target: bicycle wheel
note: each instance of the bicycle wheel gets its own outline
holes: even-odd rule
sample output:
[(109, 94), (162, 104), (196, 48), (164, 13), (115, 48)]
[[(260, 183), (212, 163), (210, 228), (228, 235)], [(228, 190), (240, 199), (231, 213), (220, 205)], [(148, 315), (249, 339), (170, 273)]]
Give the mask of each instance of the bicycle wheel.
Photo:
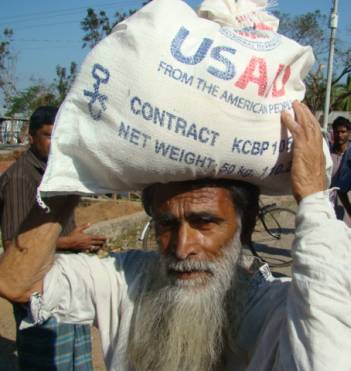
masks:
[(271, 207), (273, 208), (268, 208), (262, 212), (257, 223), (253, 237), (254, 245), (253, 247), (257, 255), (265, 261), (272, 267), (287, 266), (291, 264), (291, 248), (295, 234), (295, 211), (287, 208), (279, 207)]

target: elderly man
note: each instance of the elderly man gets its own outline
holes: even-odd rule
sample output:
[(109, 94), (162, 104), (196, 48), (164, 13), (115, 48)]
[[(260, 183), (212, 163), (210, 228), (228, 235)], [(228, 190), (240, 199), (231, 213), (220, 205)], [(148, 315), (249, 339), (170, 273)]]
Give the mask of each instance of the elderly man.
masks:
[[(292, 280), (272, 278), (267, 267), (261, 268), (250, 281), (240, 269), (240, 246), (249, 239), (254, 223), (258, 192), (255, 187), (239, 182), (205, 180), (154, 185), (144, 191), (144, 207), (154, 217), (159, 253), (132, 251), (102, 259), (83, 255), (54, 257), (55, 240), (60, 233), (60, 225), (70, 211), (69, 203), (58, 199), (51, 200), (51, 215), (41, 214), (40, 227), (30, 219), (23, 225), (21, 233), (8, 249), (0, 261), (0, 294), (12, 301), (29, 302), (31, 314), (22, 326), (38, 324), (51, 314), (62, 322), (97, 323), (100, 330), (105, 358), (109, 370), (146, 370), (179, 371), (227, 370), (269, 371), (274, 370), (350, 370), (348, 350), (351, 346), (349, 247), (351, 234), (345, 224), (336, 219), (326, 191), (324, 163), (319, 126), (307, 108), (296, 102), (294, 106), (297, 122), (284, 112), (281, 119), (294, 136), (294, 149), (291, 179), (294, 196), (300, 205), (297, 217), (297, 233), (294, 248), (294, 266)], [(13, 267), (19, 264), (21, 268), (16, 271), (22, 273), (13, 274)], [(32, 262), (24, 266), (23, 260)]]

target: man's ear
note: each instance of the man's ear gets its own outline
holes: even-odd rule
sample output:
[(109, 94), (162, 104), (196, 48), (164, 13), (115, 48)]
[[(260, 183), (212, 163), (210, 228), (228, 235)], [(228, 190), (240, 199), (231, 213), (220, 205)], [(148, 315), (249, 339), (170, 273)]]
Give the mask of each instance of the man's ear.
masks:
[(29, 144), (32, 145), (34, 141), (33, 136), (31, 135), (28, 136), (29, 142)]

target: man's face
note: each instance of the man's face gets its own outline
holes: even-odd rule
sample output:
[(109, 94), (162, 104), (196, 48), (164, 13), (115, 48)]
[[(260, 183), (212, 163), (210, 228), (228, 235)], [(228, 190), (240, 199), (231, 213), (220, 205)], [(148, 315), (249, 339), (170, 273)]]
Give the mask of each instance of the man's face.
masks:
[(30, 143), (32, 147), (37, 153), (41, 158), (46, 160), (48, 157), (50, 148), (51, 140), (51, 136), (53, 128), (53, 124), (45, 124), (32, 135), (30, 135)]
[(333, 130), (335, 144), (339, 145), (343, 145), (347, 143), (349, 139), (349, 130), (344, 126), (337, 126), (335, 130)]
[[(235, 336), (241, 314), (237, 298), (241, 297), (238, 275), (238, 264), (241, 251), (240, 232), (240, 223), (237, 219), (230, 192), (223, 188), (205, 187), (191, 190), (186, 182), (157, 186), (154, 194), (152, 207), (155, 221), (156, 233), (161, 254), (156, 257), (147, 271), (148, 275), (145, 279), (146, 288), (136, 304), (136, 311), (128, 345), (128, 356), (136, 370), (169, 370), (173, 371), (184, 370), (200, 371), (207, 370), (223, 370), (221, 358), (225, 343), (232, 349), (236, 349)], [(231, 335), (225, 338), (224, 333)]]
[(173, 269), (170, 264), (168, 273), (179, 281), (185, 281), (202, 279), (213, 274), (200, 262), (213, 262), (222, 257), (224, 248), (233, 238), (238, 228), (236, 215), (230, 193), (226, 188), (208, 187), (190, 189), (186, 184), (176, 183), (160, 186), (155, 193), (153, 209), (154, 215), (156, 234), (161, 252), (179, 262), (190, 261), (200, 263), (192, 266), (183, 265), (181, 269)]

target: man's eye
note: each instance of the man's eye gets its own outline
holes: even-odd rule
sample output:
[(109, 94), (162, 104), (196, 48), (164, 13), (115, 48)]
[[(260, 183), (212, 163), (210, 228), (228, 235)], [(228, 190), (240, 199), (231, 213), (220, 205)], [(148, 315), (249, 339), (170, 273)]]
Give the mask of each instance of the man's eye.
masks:
[(159, 220), (161, 221), (155, 221), (155, 226), (156, 230), (161, 231), (165, 231), (170, 230), (176, 228), (177, 224), (175, 221), (163, 220)]
[(193, 218), (190, 220), (190, 224), (195, 228), (200, 229), (204, 229), (211, 228), (215, 223), (214, 219), (201, 217), (199, 218)]

